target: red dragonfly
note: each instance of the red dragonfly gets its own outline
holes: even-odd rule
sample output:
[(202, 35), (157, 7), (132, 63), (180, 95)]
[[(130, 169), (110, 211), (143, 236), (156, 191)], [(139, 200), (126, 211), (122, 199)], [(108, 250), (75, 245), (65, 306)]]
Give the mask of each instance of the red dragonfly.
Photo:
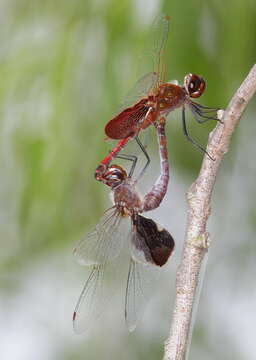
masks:
[[(202, 151), (206, 153), (205, 149), (194, 141), (188, 133), (186, 124), (185, 109), (187, 107), (191, 110), (194, 117), (197, 122), (202, 123), (210, 119), (217, 120), (216, 111), (219, 109), (206, 107), (192, 100), (201, 96), (205, 89), (206, 84), (203, 78), (197, 75), (191, 73), (185, 76), (183, 86), (172, 83), (166, 81), (166, 67), (163, 59), (169, 31), (170, 16), (161, 16), (155, 22), (153, 26), (152, 36), (153, 50), (150, 52), (153, 58), (154, 67), (153, 72), (145, 75), (138, 81), (133, 90), (133, 95), (131, 104), (124, 109), (107, 123), (105, 127), (105, 132), (108, 138), (120, 140), (118, 143), (100, 163), (95, 172), (95, 179), (102, 181), (103, 174), (107, 171), (108, 166), (111, 161), (125, 146), (131, 139), (136, 139), (140, 131), (157, 122), (160, 117), (165, 116), (177, 108), (182, 108), (182, 117), (183, 131), (188, 140), (196, 146)], [(212, 157), (207, 153), (210, 158)]]
[(150, 277), (152, 269), (163, 266), (168, 260), (173, 251), (175, 245), (172, 236), (151, 219), (145, 217), (139, 214), (157, 208), (166, 194), (169, 178), (169, 169), (166, 146), (165, 129), (165, 120), (161, 119), (157, 126), (157, 130), (161, 163), (161, 174), (149, 192), (142, 199), (138, 194), (131, 176), (134, 166), (132, 166), (129, 176), (124, 169), (117, 165), (109, 166), (103, 177), (103, 182), (112, 189), (114, 206), (107, 210), (94, 231), (82, 239), (74, 251), (79, 263), (86, 266), (91, 266), (92, 270), (80, 296), (73, 315), (73, 325), (76, 333), (80, 333), (88, 329), (90, 322), (94, 320), (104, 308), (102, 302), (105, 296), (102, 285), (107, 264), (119, 255), (126, 238), (129, 242), (130, 252), (130, 266), (127, 281), (125, 301), (125, 317), (128, 328), (131, 332), (135, 328), (139, 312), (145, 303), (145, 288)]

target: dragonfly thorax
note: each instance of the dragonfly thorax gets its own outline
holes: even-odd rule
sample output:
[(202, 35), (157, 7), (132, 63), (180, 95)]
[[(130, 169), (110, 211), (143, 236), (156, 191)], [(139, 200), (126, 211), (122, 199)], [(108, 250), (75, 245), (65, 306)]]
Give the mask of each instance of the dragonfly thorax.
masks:
[(163, 111), (170, 111), (183, 105), (185, 102), (187, 95), (184, 88), (174, 84), (166, 83), (159, 86), (158, 92), (155, 98), (160, 112)]
[(142, 202), (137, 190), (136, 190), (134, 185), (131, 179), (127, 178), (123, 183), (114, 189), (113, 190), (113, 200), (116, 207), (123, 217), (124, 216), (131, 216), (135, 213), (141, 212), (140, 211), (142, 206)]

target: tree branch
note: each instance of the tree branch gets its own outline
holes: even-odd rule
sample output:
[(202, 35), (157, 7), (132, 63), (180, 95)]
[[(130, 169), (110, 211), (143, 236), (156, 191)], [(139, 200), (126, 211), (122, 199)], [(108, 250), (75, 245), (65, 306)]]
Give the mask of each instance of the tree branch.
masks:
[(181, 262), (177, 271), (176, 284), (176, 296), (170, 333), (165, 345), (165, 353), (164, 360), (184, 360), (188, 350), (190, 339), (192, 335), (192, 314), (195, 315), (195, 304), (198, 287), (198, 281), (203, 259), (208, 249), (208, 239), (209, 235), (206, 231), (206, 225), (210, 212), (210, 202), (213, 189), (220, 164), (225, 154), (229, 148), (231, 136), (239, 122), (241, 116), (248, 104), (250, 100), (256, 91), (256, 65), (254, 65), (246, 78), (231, 100), (226, 111), (218, 111), (218, 117), (223, 123), (218, 123), (216, 127), (210, 134), (207, 150), (213, 157), (215, 161), (210, 160), (206, 155), (204, 157), (201, 169), (198, 178), (191, 186), (187, 194), (188, 212), (187, 228)]

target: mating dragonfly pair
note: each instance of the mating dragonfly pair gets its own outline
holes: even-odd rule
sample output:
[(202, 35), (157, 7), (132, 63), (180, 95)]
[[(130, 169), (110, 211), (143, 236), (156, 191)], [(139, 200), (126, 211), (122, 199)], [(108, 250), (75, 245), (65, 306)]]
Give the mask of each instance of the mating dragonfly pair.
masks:
[[(173, 252), (175, 244), (173, 238), (169, 232), (161, 227), (152, 220), (140, 214), (158, 207), (166, 194), (169, 180), (169, 169), (166, 137), (165, 132), (166, 117), (172, 111), (178, 108), (182, 109), (182, 121), (184, 133), (188, 140), (211, 158), (204, 148), (193, 140), (188, 133), (186, 124), (185, 109), (189, 108), (197, 122), (202, 123), (210, 119), (218, 120), (216, 113), (217, 109), (203, 106), (192, 100), (201, 96), (205, 89), (205, 81), (199, 76), (192, 74), (185, 75), (183, 86), (166, 81), (166, 69), (163, 58), (169, 31), (170, 17), (161, 15), (155, 22), (153, 26), (153, 36), (154, 48), (151, 52), (154, 63), (153, 72), (145, 75), (137, 83), (133, 91), (134, 95), (132, 104), (126, 107), (116, 116), (108, 122), (105, 128), (105, 132), (108, 138), (119, 140), (117, 144), (99, 164), (95, 173), (95, 178), (111, 188), (114, 206), (107, 210), (94, 231), (81, 241), (73, 251), (79, 263), (86, 266), (91, 266), (91, 272), (81, 294), (74, 312), (73, 321), (75, 332), (79, 333), (86, 330), (91, 320), (100, 310), (98, 305), (102, 296), (102, 284), (106, 266), (120, 254), (124, 238), (128, 239), (130, 251), (130, 264), (126, 288), (125, 305), (125, 317), (129, 330), (134, 330), (144, 293), (144, 278), (152, 267), (161, 267), (166, 263)], [(140, 132), (153, 124), (156, 129), (158, 139), (160, 160), (160, 176), (147, 194), (142, 199), (136, 189), (137, 180), (141, 178), (149, 164), (149, 157), (138, 136)], [(134, 155), (119, 155), (120, 151), (134, 138), (147, 158), (147, 162), (136, 180), (132, 179), (137, 160)], [(129, 174), (120, 166), (110, 162), (115, 158), (120, 158), (131, 160), (132, 164)], [(127, 237), (124, 233), (128, 221), (129, 228)]]

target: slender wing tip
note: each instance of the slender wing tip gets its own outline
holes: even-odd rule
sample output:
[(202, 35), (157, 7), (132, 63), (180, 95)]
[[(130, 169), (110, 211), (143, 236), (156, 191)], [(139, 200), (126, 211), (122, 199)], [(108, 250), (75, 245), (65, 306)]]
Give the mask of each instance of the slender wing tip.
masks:
[(126, 326), (128, 330), (130, 333), (134, 331), (136, 329), (137, 325), (135, 322), (132, 322), (128, 321), (126, 314), (125, 316)]
[(75, 334), (79, 335), (85, 331), (85, 329), (79, 327), (77, 323), (77, 313), (78, 312), (74, 311), (72, 319), (73, 325), (73, 329)]
[(131, 321), (131, 318), (129, 321), (128, 316), (127, 309), (125, 309), (125, 320), (126, 326), (127, 328), (130, 333), (134, 331), (135, 330), (137, 326), (137, 322), (135, 321)]
[(79, 331), (78, 331), (76, 322), (77, 312), (75, 311), (74, 310), (72, 319), (73, 325), (73, 329), (76, 334), (78, 334), (81, 332)]
[(75, 321), (77, 313), (78, 312), (74, 311), (72, 319), (73, 323)]

